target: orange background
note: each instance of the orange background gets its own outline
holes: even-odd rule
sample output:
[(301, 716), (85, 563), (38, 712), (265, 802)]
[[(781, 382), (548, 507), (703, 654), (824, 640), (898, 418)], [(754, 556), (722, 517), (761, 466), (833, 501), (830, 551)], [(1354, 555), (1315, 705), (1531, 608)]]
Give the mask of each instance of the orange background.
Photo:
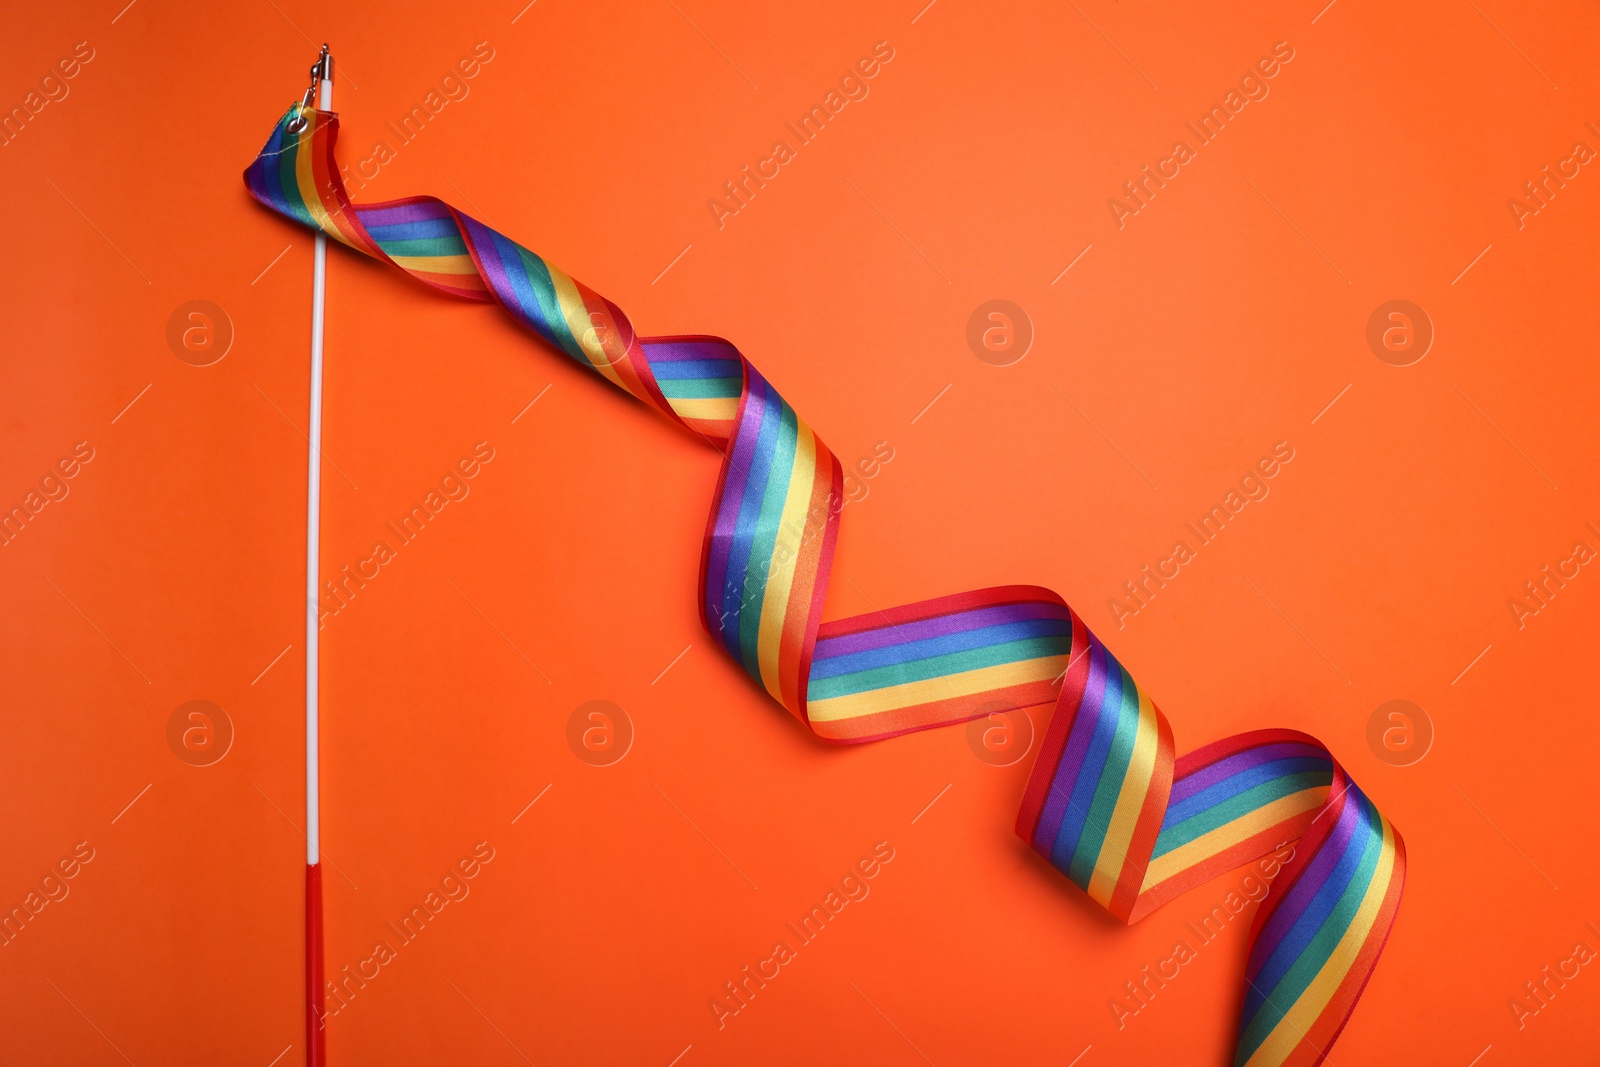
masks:
[[(897, 454), (845, 515), (828, 617), (990, 584), (1038, 582), (1073, 602), (1170, 716), (1181, 752), (1248, 728), (1296, 727), (1324, 739), (1407, 838), (1411, 866), (1399, 923), (1334, 1062), (1575, 1063), (1593, 1053), (1600, 980), (1588, 966), (1520, 1029), (1507, 1001), (1595, 935), (1596, 597), (1589, 566), (1520, 630), (1506, 602), (1600, 523), (1593, 313), (1600, 179), (1589, 165), (1520, 230), (1506, 200), (1596, 132), (1600, 19), (1581, 5), (1156, 5), (825, 4), (764, 10), (697, 0), (485, 6), (270, 3), (234, 7), (113, 1), (15, 11), (0, 45), (0, 102), (11, 108), (80, 40), (95, 56), (0, 154), (7, 227), (0, 501), (9, 510), (80, 440), (96, 455), (0, 555), (4, 722), (0, 904), (17, 905), (80, 840), (95, 856), (0, 955), (0, 1025), (8, 1061), (88, 1063), (301, 1063), (302, 583), (311, 237), (249, 202), (240, 178), (326, 38), (341, 66), (342, 159), (352, 163), (480, 40), (496, 57), (357, 198), (433, 193), (461, 205), (616, 300), (644, 333), (715, 332), (736, 341), (848, 464), (885, 439)], [(1031, 759), (999, 769), (976, 758), (961, 727), (840, 751), (815, 743), (711, 646), (695, 615), (696, 560), (719, 457), (481, 307), (449, 301), (339, 248), (328, 259), (325, 570), (355, 562), (479, 440), (496, 459), (322, 631), (329, 971), (355, 963), (480, 840), (496, 851), (470, 888), (328, 1023), (333, 1063), (1067, 1063), (1225, 1062), (1230, 1057), (1248, 921), (1238, 920), (1120, 1031), (1107, 1003), (1238, 883), (1235, 873), (1124, 929), (1023, 846), (1010, 829)], [(1221, 537), (1119, 630), (1105, 604), (1280, 439), (1297, 455)], [(879, 840), (896, 850), (870, 889), (720, 1032), (707, 1004)], [(820, 137), (719, 231), (705, 203), (882, 39), (896, 55)], [(1281, 40), (1296, 52), (1256, 101), (1120, 231), (1105, 204)], [(967, 349), (967, 316), (993, 297), (1023, 306), (1037, 337), (1020, 363), (991, 367)], [(1424, 307), (1437, 333), (1424, 360), (1395, 368), (1367, 348), (1367, 316), (1396, 297)], [(568, 749), (567, 717), (593, 698), (624, 707), (637, 736), (623, 761), (597, 769)], [(237, 335), (220, 363), (192, 367), (167, 348), (167, 317), (194, 298), (224, 307)], [(1392, 767), (1367, 746), (1368, 716), (1391, 698), (1420, 704), (1437, 735), (1421, 763)], [(224, 707), (237, 735), (220, 763), (191, 767), (167, 747), (167, 719), (194, 698)]]

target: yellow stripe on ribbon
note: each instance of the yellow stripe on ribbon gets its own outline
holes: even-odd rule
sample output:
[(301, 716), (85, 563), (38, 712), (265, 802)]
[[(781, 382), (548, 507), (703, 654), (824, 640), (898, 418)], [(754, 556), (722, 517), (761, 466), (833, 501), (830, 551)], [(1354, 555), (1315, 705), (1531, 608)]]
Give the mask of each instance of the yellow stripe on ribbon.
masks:
[(1153, 778), (1157, 752), (1159, 731), (1155, 709), (1148, 695), (1139, 689), (1139, 718), (1130, 766), (1124, 779), (1087, 891), (1092, 899), (1108, 907), (1126, 861), (1128, 851)]
[(941, 700), (973, 695), (1012, 686), (1055, 679), (1067, 668), (1068, 655), (1062, 654), (992, 666), (926, 680), (900, 684), (842, 696), (808, 701), (808, 718), (814, 722), (840, 721), (886, 711), (893, 711)]

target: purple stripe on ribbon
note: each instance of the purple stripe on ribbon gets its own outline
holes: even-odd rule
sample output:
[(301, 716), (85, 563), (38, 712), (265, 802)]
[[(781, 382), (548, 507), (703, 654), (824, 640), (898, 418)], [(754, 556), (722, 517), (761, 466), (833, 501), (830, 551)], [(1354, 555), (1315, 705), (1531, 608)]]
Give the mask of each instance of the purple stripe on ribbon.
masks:
[(442, 202), (432, 201), (386, 207), (361, 207), (357, 213), (364, 226), (385, 226), (437, 220), (450, 217), (450, 211)]
[(855, 633), (817, 640), (814, 658), (820, 660), (977, 629), (1004, 623), (1048, 619), (1070, 619), (1067, 607), (1044, 601), (1028, 601), (987, 607), (910, 622), (891, 624)]
[(652, 361), (702, 361), (727, 359), (736, 360), (741, 358), (736, 348), (727, 342), (694, 340), (690, 341), (653, 341), (642, 344), (648, 359)]
[(1103, 710), (1107, 677), (1106, 660), (1107, 652), (1091, 631), (1089, 635), (1089, 675), (1066, 746), (1052, 776), (1048, 797), (1035, 830), (1033, 846), (1047, 858), (1051, 857), (1054, 843), (1059, 834), (1076, 780), (1079, 775)]
[(1328, 760), (1327, 752), (1322, 747), (1301, 742), (1281, 742), (1249, 749), (1216, 761), (1174, 781), (1168, 806), (1176, 805), (1206, 788), (1234, 775), (1265, 763), (1284, 758), (1306, 757)]

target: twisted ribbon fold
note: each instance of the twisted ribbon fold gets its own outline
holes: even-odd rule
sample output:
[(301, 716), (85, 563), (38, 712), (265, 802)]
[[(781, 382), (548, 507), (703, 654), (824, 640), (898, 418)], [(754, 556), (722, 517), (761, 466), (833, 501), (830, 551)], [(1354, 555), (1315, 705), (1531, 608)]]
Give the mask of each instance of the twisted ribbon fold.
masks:
[(724, 459), (702, 550), (700, 611), (705, 628), (765, 691), (826, 742), (866, 742), (1007, 710), (1056, 705), (1024, 795), (1015, 830), (1042, 856), (1116, 916), (1130, 924), (1177, 895), (1299, 838), (1294, 854), (1259, 906), (1252, 926), (1235, 1067), (1320, 1064), (1356, 1005), (1397, 917), (1406, 854), (1400, 835), (1316, 739), (1292, 730), (1263, 730), (1224, 739), (1177, 759), (1168, 720), (1073, 610), (1051, 590), (1028, 586), (986, 588), (827, 623), (820, 619), (844, 497), (840, 464), (812, 429), (730, 342), (711, 336), (640, 337), (619, 307), (513, 241), (438, 199), (423, 196), (360, 206), (349, 201), (334, 158), (337, 115), (293, 105), (244, 176), (252, 196), (274, 210), (454, 296), (498, 304), (555, 348), (724, 451)]

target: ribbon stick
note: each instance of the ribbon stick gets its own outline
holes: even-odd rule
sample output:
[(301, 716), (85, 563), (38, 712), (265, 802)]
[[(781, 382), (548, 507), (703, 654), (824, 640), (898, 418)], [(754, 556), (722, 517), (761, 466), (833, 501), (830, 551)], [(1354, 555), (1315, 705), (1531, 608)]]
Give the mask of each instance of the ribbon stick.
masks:
[(1235, 1062), (1240, 1067), (1320, 1064), (1354, 1008), (1394, 924), (1404, 879), (1405, 849), (1398, 833), (1316, 739), (1290, 730), (1265, 730), (1231, 737), (1175, 759), (1171, 726), (1150, 698), (1059, 596), (1043, 587), (1012, 586), (955, 594), (843, 620), (821, 620), (844, 495), (840, 464), (811, 428), (731, 342), (711, 336), (641, 337), (619, 307), (512, 240), (438, 199), (424, 196), (371, 204), (350, 203), (334, 159), (338, 116), (320, 109), (303, 129), (290, 130), (298, 105), (280, 120), (244, 180), (262, 204), (448, 294), (500, 306), (551, 346), (721, 450), (724, 458), (700, 559), (700, 612), (705, 628), (756, 684), (825, 742), (861, 743), (1013, 709), (1055, 704), (1015, 827), (1024, 840), (1102, 906), (1129, 924), (1187, 890), (1297, 840), (1296, 849), (1260, 904), (1252, 927)]

